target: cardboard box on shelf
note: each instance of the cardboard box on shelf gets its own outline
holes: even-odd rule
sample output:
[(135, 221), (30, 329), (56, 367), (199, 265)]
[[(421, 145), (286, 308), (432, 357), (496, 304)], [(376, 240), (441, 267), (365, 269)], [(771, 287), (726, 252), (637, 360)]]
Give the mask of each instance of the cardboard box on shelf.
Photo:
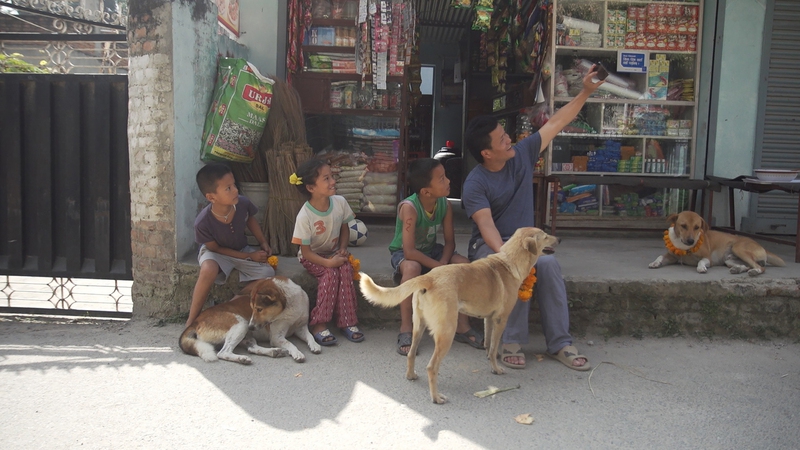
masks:
[(305, 38), (304, 45), (308, 45), (331, 46), (335, 45), (335, 27), (311, 27), (307, 32)]

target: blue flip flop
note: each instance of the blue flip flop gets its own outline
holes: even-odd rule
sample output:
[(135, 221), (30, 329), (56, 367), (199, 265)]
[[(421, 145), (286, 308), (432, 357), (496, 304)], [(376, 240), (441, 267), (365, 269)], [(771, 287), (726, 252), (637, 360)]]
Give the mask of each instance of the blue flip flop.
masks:
[[(356, 326), (352, 326), (346, 327), (341, 328), (341, 332), (343, 333), (346, 338), (352, 342), (360, 342), (364, 340), (364, 335), (362, 331)], [(354, 337), (355, 334), (360, 334), (360, 337)]]
[(313, 334), (314, 339), (319, 345), (324, 346), (332, 346), (338, 344), (337, 339), (327, 328), (319, 332)]

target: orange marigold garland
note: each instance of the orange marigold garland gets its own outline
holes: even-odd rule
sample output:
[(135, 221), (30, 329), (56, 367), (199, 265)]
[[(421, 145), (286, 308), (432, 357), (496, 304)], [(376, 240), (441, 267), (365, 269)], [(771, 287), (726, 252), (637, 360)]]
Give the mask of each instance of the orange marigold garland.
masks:
[(348, 257), (349, 262), (353, 268), (353, 280), (356, 281), (360, 280), (360, 260), (356, 259), (351, 253)]
[(690, 253), (693, 253), (698, 250), (704, 241), (704, 235), (701, 233), (695, 245), (691, 249), (687, 250), (678, 249), (672, 242), (670, 238), (670, 234), (669, 230), (665, 230), (663, 238), (666, 248), (672, 253), (678, 256), (683, 256)]
[(535, 267), (532, 267), (528, 275), (523, 281), (518, 291), (518, 297), (521, 301), (525, 302), (529, 301), (532, 296), (533, 292), (533, 287), (536, 283), (537, 279), (535, 275), (536, 271)]
[(273, 269), (277, 269), (278, 265), (278, 260), (277, 256), (270, 256), (267, 261), (267, 262)]

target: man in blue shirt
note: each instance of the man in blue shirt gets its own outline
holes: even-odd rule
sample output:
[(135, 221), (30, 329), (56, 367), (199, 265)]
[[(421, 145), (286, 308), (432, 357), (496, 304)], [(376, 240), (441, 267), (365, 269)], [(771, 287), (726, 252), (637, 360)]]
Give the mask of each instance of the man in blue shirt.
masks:
[[(466, 178), (463, 188), (462, 201), (468, 215), (474, 222), (468, 254), (470, 260), (480, 259), (498, 251), (504, 242), (509, 239), (517, 228), (534, 226), (534, 209), (533, 168), (540, 154), (563, 128), (574, 120), (589, 97), (603, 81), (593, 82), (597, 72), (594, 66), (583, 79), (583, 88), (575, 98), (557, 111), (539, 131), (512, 146), (510, 137), (492, 116), (478, 116), (468, 124), (464, 140), (469, 151), (479, 163)], [(575, 370), (588, 370), (591, 366), (585, 356), (579, 354), (569, 333), (569, 315), (565, 287), (559, 264), (552, 255), (542, 255), (537, 262), (537, 282), (535, 289), (541, 314), (548, 355)], [(528, 343), (528, 322), (530, 303), (518, 301), (510, 316), (502, 338), (500, 357), (502, 363), (509, 368), (525, 368), (525, 357), (520, 346)]]

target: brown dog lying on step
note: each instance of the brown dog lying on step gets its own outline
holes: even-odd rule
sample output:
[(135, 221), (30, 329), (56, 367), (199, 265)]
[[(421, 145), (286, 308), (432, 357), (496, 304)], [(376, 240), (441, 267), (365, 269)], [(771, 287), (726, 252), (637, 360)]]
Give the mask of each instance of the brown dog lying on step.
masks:
[(517, 301), (519, 288), (541, 254), (552, 252), (559, 239), (537, 228), (521, 228), (501, 247), (499, 252), (467, 264), (453, 264), (436, 267), (427, 274), (413, 278), (394, 288), (378, 287), (368, 275), (361, 273), (360, 289), (365, 298), (372, 303), (385, 307), (397, 306), (412, 293), (413, 325), (412, 345), (408, 353), (406, 378), (410, 380), (418, 379), (414, 369), (416, 352), (426, 327), (430, 330), (436, 345), (427, 370), (431, 398), (437, 404), (445, 403), (446, 398), (438, 392), (437, 379), (441, 361), (448, 352), (454, 339), (459, 312), (475, 317), (484, 318), (485, 335), (489, 343), (487, 347), (490, 364), (493, 372), (497, 374), (505, 373), (496, 360), (502, 334), (510, 314)]
[[(312, 353), (320, 353), (321, 347), (314, 340), (308, 329), (308, 296), (302, 288), (286, 277), (273, 277), (250, 284), (230, 301), (216, 305), (202, 312), (198, 317), (182, 334), (179, 340), (179, 345), (186, 354), (200, 356), (204, 361), (211, 362), (221, 359), (251, 365), (251, 359), (244, 355), (235, 354), (234, 350), (240, 343), (244, 344), (250, 353), (272, 357), (279, 357), (290, 354), (296, 362), (304, 362), (304, 355), (286, 338), (294, 334), (307, 343)], [(273, 348), (262, 347), (257, 344), (256, 337), (264, 340), (269, 339)], [(218, 353), (214, 347), (222, 346)]]
[(747, 271), (750, 276), (757, 276), (765, 271), (764, 266), (768, 263), (774, 266), (785, 266), (784, 261), (776, 255), (767, 251), (753, 239), (712, 230), (701, 216), (691, 211), (685, 211), (678, 214), (672, 214), (667, 218), (670, 228), (666, 231), (664, 238), (668, 251), (648, 265), (652, 269), (680, 262), (686, 265), (696, 265), (698, 273), (706, 273), (711, 266), (724, 264), (730, 268), (730, 273), (737, 274)]

